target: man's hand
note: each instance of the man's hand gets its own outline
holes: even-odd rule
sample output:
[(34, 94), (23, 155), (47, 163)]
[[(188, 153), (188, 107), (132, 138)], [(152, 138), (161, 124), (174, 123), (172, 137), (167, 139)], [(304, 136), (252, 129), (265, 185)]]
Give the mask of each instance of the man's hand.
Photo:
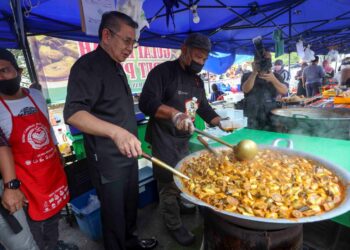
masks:
[(172, 121), (175, 126), (178, 130), (188, 132), (192, 134), (194, 131), (194, 126), (192, 121), (190, 117), (187, 115), (181, 112), (179, 112), (172, 117)]
[(11, 214), (12, 214), (19, 210), (28, 202), (25, 197), (23, 193), (19, 190), (21, 189), (8, 189), (6, 188), (3, 193), (1, 200), (2, 204), (3, 205), (5, 209), (9, 210)]
[(266, 73), (259, 75), (259, 78), (266, 80), (267, 82), (271, 82), (272, 83), (276, 81), (278, 81), (274, 74), (271, 72), (270, 73)]
[(252, 71), (253, 69), (252, 73), (257, 74), (258, 74), (258, 73), (260, 66), (257, 62), (253, 62), (252, 65)]
[(135, 158), (142, 155), (141, 143), (133, 134), (122, 128), (119, 128), (112, 138), (112, 139), (117, 146), (121, 153), (129, 158), (133, 157)]

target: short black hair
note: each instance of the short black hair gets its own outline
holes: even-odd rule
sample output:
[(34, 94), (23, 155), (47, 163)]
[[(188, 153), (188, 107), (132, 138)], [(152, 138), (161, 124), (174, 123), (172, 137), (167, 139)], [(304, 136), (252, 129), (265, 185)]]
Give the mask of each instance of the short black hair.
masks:
[(138, 23), (134, 21), (131, 17), (121, 12), (115, 11), (108, 11), (110, 12), (105, 12), (102, 16), (101, 21), (98, 32), (99, 38), (100, 41), (102, 38), (102, 32), (104, 28), (109, 28), (109, 29), (113, 28), (117, 33), (120, 29), (120, 22), (122, 22), (131, 27), (135, 29), (139, 28), (138, 27)]
[(319, 61), (319, 56), (315, 56), (314, 58), (315, 59), (310, 62), (314, 62), (312, 63), (317, 62)]

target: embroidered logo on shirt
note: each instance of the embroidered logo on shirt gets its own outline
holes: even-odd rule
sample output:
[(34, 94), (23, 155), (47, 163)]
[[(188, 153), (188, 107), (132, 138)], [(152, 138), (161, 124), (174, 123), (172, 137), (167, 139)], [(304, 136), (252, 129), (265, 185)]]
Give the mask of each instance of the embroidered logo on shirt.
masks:
[(178, 93), (178, 95), (188, 95), (190, 93), (182, 91), (179, 90)]
[(28, 142), (33, 148), (34, 149), (40, 149), (49, 144), (49, 133), (46, 128), (45, 126), (44, 126), (40, 123), (36, 123), (26, 128), (26, 129), (23, 134), (22, 141), (23, 143)]

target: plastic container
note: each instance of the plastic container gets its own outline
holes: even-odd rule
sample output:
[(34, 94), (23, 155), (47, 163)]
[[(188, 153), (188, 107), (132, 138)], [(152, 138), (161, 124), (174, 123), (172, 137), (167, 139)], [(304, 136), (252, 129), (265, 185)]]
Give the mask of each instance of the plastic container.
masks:
[(92, 190), (83, 194), (72, 200), (71, 200), (70, 204), (72, 205), (72, 210), (74, 214), (80, 229), (86, 236), (93, 240), (98, 240), (102, 238), (102, 230), (100, 214), (100, 207), (96, 207), (96, 208), (85, 213), (84, 211), (88, 204), (90, 195), (96, 195), (96, 190), (92, 188)]
[(153, 177), (153, 172), (151, 167), (147, 166), (148, 167), (144, 167), (139, 170), (139, 191), (138, 208), (142, 208), (154, 202), (158, 201), (159, 197), (158, 196), (157, 183), (155, 179)]
[(72, 146), (75, 153), (76, 159), (79, 160), (86, 158), (86, 153), (84, 145), (84, 139), (82, 134), (76, 135), (72, 135), (71, 133), (67, 132), (67, 136), (72, 142)]
[(63, 133), (62, 128), (59, 128), (58, 131), (57, 139), (58, 141), (58, 147), (61, 154), (65, 156), (70, 155), (72, 153), (65, 133)]
[(83, 133), (78, 129), (71, 125), (68, 125), (70, 133), (73, 135), (79, 135)]

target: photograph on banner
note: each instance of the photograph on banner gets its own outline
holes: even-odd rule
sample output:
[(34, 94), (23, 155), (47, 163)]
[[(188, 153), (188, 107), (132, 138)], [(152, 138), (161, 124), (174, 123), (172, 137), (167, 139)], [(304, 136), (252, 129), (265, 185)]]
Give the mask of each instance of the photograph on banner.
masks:
[[(81, 42), (62, 39), (46, 36), (33, 36), (29, 38), (29, 42), (38, 77), (39, 82), (42, 87), (44, 96), (49, 103), (63, 103), (65, 100), (68, 80), (70, 69), (77, 59), (83, 55), (96, 49), (98, 43)], [(149, 71), (157, 65), (165, 61), (174, 60), (179, 56), (180, 52), (179, 50), (164, 48), (146, 47), (140, 46), (132, 51), (133, 52), (126, 61), (122, 63), (123, 67), (128, 79), (129, 84), (133, 93), (140, 93)]]

